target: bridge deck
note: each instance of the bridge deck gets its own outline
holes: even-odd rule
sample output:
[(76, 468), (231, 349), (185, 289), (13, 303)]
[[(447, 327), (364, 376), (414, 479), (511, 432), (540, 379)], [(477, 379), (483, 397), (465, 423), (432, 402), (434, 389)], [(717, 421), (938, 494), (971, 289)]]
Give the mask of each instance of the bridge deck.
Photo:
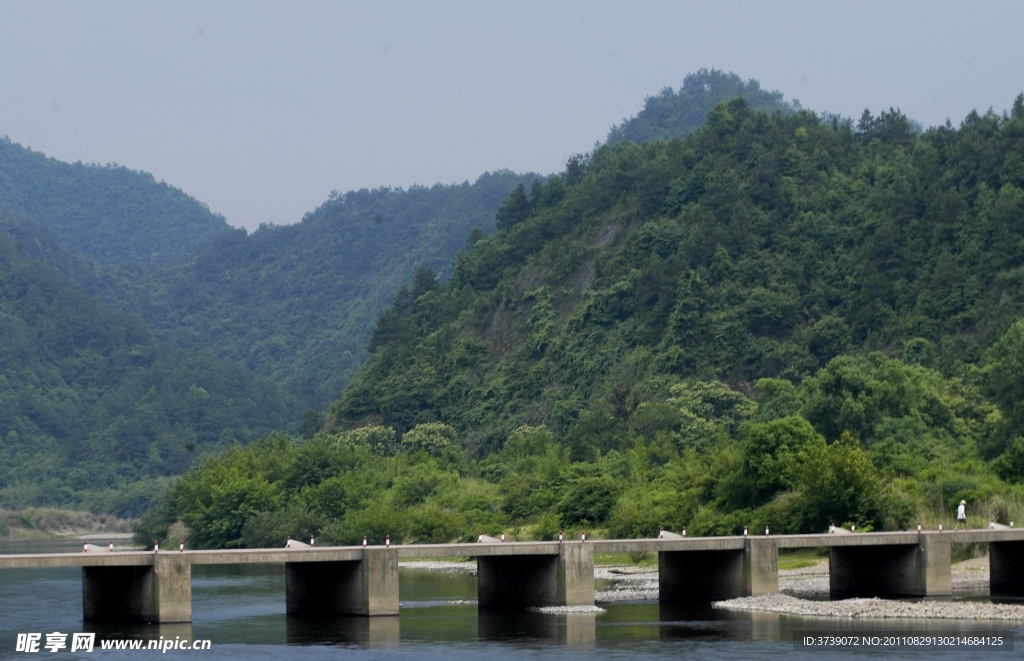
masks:
[[(997, 530), (986, 529), (954, 532), (882, 532), (876, 533), (781, 535), (767, 537), (780, 549), (826, 547), (916, 545), (923, 536), (935, 537), (957, 543), (974, 543), (1012, 541), (1024, 541), (1024, 530)], [(192, 550), (181, 552), (172, 549), (161, 553), (187, 557), (192, 565), (217, 564), (272, 564), (304, 562), (354, 561), (362, 558), (362, 546), (286, 549)], [(63, 567), (134, 566), (151, 566), (154, 553), (142, 551), (120, 551), (110, 552), (94, 550), (88, 553), (78, 552), (47, 554), (20, 554), (0, 555), (0, 569)], [(466, 543), (393, 545), (399, 558), (464, 557), (535, 555), (558, 555), (558, 542), (507, 542), (503, 543)], [(595, 553), (613, 553), (738, 550), (744, 549), (746, 538), (742, 536), (688, 537), (666, 539), (596, 540), (588, 541)]]

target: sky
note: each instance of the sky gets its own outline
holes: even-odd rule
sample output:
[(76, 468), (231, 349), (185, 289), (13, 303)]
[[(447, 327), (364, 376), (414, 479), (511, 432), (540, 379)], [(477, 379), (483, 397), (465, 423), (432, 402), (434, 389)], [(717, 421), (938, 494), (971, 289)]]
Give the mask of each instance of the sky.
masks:
[(0, 135), (63, 161), (118, 164), (149, 172), (204, 202), (238, 227), (294, 223), (323, 202), (333, 190), (458, 183), (497, 169), (551, 173), (562, 170), (569, 156), (591, 150), (613, 125), (641, 110), (644, 98), (681, 85), (686, 74), (705, 67), (731, 71), (799, 100), (805, 108), (851, 116), (896, 107), (926, 126), (961, 121), (972, 109), (1004, 111), (1024, 88), (1024, 2), (672, 2), (528, 1), (506, 2), (226, 2), (222, 1), (72, 2), (4, 0), (0, 4)]

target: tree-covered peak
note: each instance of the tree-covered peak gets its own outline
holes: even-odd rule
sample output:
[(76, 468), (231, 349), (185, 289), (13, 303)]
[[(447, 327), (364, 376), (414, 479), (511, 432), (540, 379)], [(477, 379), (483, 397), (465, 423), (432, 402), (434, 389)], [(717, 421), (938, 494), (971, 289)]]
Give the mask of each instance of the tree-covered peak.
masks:
[(799, 101), (784, 101), (782, 92), (763, 90), (758, 81), (752, 79), (745, 81), (736, 74), (713, 69), (702, 69), (686, 76), (678, 91), (666, 86), (658, 95), (645, 98), (643, 109), (634, 117), (625, 119), (609, 131), (607, 145), (623, 141), (632, 141), (638, 143), (684, 137), (703, 124), (709, 111), (720, 103), (739, 97), (745, 99), (749, 106), (757, 111), (791, 113), (800, 109)]
[(114, 164), (105, 165), (62, 162), (16, 143), (5, 137), (0, 140), (0, 214), (49, 226), (64, 244), (93, 259), (107, 263), (163, 264), (180, 261), (196, 253), (201, 246), (228, 227), (224, 217), (214, 213), (202, 202), (144, 172), (136, 171)]

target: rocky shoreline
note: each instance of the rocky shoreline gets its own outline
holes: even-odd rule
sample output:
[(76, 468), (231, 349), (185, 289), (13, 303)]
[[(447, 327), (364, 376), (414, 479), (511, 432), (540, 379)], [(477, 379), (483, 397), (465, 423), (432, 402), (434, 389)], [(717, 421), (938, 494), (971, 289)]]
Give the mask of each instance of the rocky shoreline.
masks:
[(407, 561), (403, 560), (399, 562), (399, 569), (407, 569), (422, 570), (445, 573), (458, 573), (477, 574), (477, 565), (475, 562), (457, 561), (436, 561), (432, 560), (420, 561)]
[(905, 618), (1024, 621), (1024, 606), (1015, 604), (994, 604), (986, 602), (956, 601), (902, 601), (873, 598), (858, 598), (835, 601), (825, 601), (801, 599), (792, 595), (779, 593), (763, 596), (741, 598), (712, 603), (712, 607), (718, 609), (766, 612), (804, 616), (835, 618), (880, 618), (884, 619)]
[(595, 566), (595, 580), (606, 580), (614, 582), (612, 589), (595, 592), (595, 602), (600, 603), (611, 603), (627, 601), (657, 601), (659, 597), (658, 572), (657, 567), (621, 566)]

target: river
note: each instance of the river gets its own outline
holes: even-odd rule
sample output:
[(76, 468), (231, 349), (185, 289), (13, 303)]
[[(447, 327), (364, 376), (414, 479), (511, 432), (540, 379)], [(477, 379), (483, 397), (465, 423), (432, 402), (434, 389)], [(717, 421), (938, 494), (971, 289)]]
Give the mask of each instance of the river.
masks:
[[(92, 653), (70, 652), (66, 650), (29, 654), (15, 651), (18, 633), (48, 633), (94, 632), (97, 641), (115, 639), (210, 640), (212, 649), (200, 651), (169, 650), (166, 656), (217, 659), (434, 659), (441, 661), (486, 661), (492, 659), (756, 659), (783, 656), (793, 659), (857, 658), (974, 659), (1019, 658), (1020, 651), (961, 648), (948, 650), (880, 647), (826, 651), (794, 646), (794, 636), (807, 632), (862, 636), (938, 635), (943, 636), (1001, 634), (1021, 639), (1024, 628), (1002, 622), (903, 620), (854, 621), (662, 606), (651, 602), (607, 604), (600, 614), (479, 613), (475, 604), (476, 576), (463, 573), (443, 573), (414, 569), (400, 569), (401, 615), (397, 618), (339, 618), (313, 621), (286, 616), (283, 566), (194, 566), (193, 571), (193, 623), (184, 625), (97, 625), (82, 623), (81, 569), (74, 568), (17, 570), (0, 570), (0, 659), (42, 656), (55, 659), (128, 658), (159, 654), (155, 651), (118, 651), (95, 649)], [(54, 540), (50, 541), (0, 541), (0, 553), (78, 551), (81, 541)], [(611, 582), (598, 581), (597, 589), (611, 589)]]

